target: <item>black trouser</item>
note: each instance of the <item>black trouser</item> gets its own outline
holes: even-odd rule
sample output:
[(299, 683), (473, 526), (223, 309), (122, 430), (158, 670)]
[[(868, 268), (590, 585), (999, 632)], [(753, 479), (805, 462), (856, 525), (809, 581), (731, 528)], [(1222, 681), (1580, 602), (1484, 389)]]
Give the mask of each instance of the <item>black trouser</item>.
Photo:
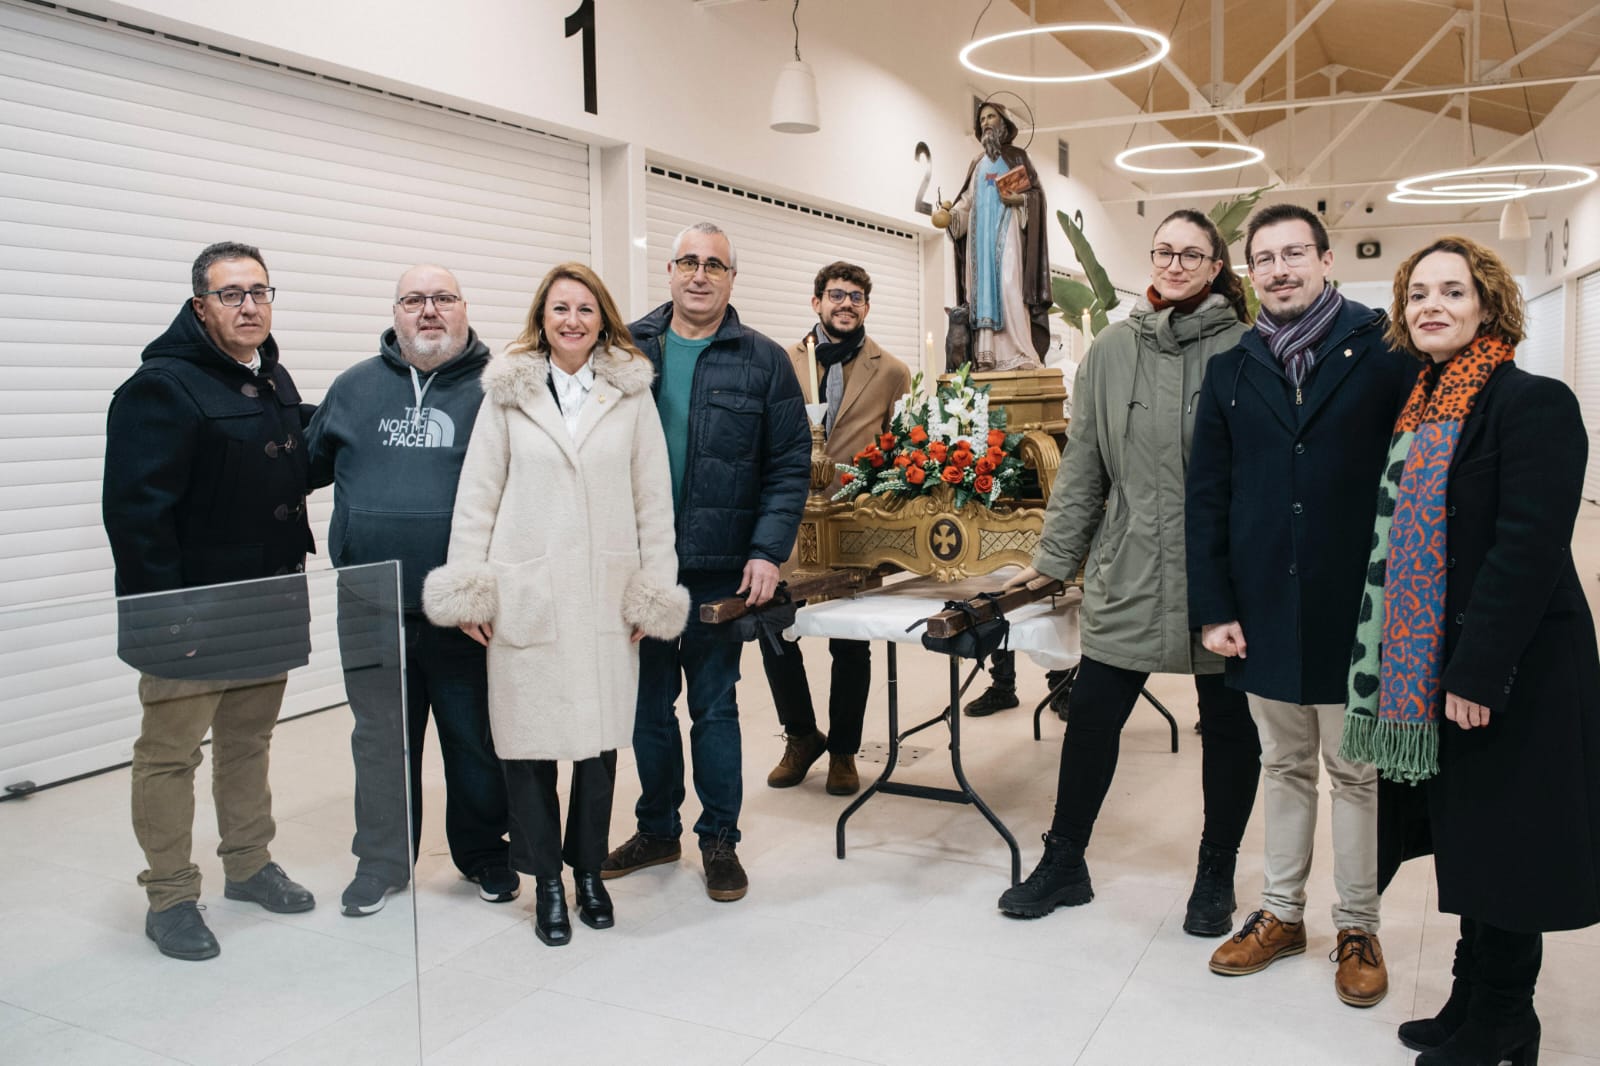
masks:
[(990, 684), (1014, 692), (1016, 688), (1016, 653), (1004, 648), (991, 653), (988, 671), (991, 679)]
[(560, 876), (563, 861), (575, 871), (597, 872), (607, 854), (617, 760), (615, 749), (573, 762), (565, 838), (561, 833), (559, 799), (557, 795), (557, 763), (553, 760), (505, 760), (504, 765), (510, 803), (510, 854), (513, 867), (521, 873), (547, 878)]
[[(829, 639), (832, 662), (829, 708), (828, 752), (838, 755), (855, 755), (861, 744), (864, 718), (871, 681), (870, 642), (861, 640)], [(817, 730), (815, 711), (798, 642), (783, 641), (781, 655), (765, 639), (760, 643), (764, 667), (778, 716), (787, 735), (797, 737), (809, 736)]]
[[(1056, 808), (1051, 831), (1081, 847), (1087, 845), (1117, 765), (1121, 732), (1150, 674), (1122, 669), (1083, 656), (1069, 698), (1067, 724), (1059, 772)], [(1222, 673), (1195, 676), (1202, 736), (1203, 843), (1234, 852), (1238, 848), (1251, 813), (1260, 772), (1260, 744), (1244, 693), (1225, 686)]]

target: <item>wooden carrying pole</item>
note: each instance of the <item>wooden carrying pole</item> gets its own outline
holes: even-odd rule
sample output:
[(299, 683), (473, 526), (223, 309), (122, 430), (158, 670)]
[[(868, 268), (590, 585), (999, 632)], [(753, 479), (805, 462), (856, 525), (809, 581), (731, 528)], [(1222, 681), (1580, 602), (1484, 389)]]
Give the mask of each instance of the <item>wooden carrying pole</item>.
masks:
[[(789, 582), (785, 586), (791, 601), (805, 601), (842, 596), (881, 586), (884, 571), (854, 568), (838, 570)], [(699, 620), (706, 624), (717, 624), (730, 621), (764, 607), (749, 608), (744, 596), (734, 596), (703, 603), (699, 609)]]
[(993, 618), (997, 609), (1002, 613), (1007, 613), (1027, 604), (1052, 596), (1060, 596), (1066, 603), (1081, 600), (1081, 587), (1069, 587), (1056, 579), (1034, 588), (1023, 586), (1001, 593), (998, 597), (965, 601), (971, 610), (972, 618), (967, 611), (955, 609), (938, 612), (927, 619), (926, 634), (936, 638), (948, 637), (967, 629), (974, 622), (982, 622)]

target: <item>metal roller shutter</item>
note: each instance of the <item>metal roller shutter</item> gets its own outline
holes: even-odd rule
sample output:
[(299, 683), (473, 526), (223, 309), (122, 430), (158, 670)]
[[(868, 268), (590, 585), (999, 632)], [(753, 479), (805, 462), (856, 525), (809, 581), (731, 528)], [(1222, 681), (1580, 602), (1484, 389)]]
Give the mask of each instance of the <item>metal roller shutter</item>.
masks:
[(646, 204), (648, 235), (648, 292), (653, 307), (670, 299), (665, 267), (674, 239), (685, 226), (708, 219), (728, 233), (737, 252), (739, 270), (731, 299), (743, 322), (787, 348), (817, 323), (810, 304), (815, 273), (830, 262), (845, 260), (861, 265), (873, 279), (868, 333), (886, 350), (918, 371), (925, 339), (920, 334), (921, 261), (917, 236), (908, 232), (771, 197), (652, 165), (647, 169)]
[(1526, 337), (1517, 350), (1515, 362), (1526, 371), (1565, 380), (1564, 338), (1565, 316), (1564, 287), (1558, 287), (1526, 302)]
[[(440, 262), (458, 273), (479, 335), (496, 348), (518, 332), (538, 277), (557, 261), (590, 257), (590, 199), (587, 146), (171, 38), (77, 17), (56, 8), (0, 4), (0, 308), (0, 606), (13, 630), (33, 617), (15, 608), (74, 596), (111, 600), (111, 558), (98, 517), (105, 412), (112, 390), (136, 368), (141, 348), (165, 327), (188, 292), (189, 263), (207, 242), (233, 238), (261, 246), (279, 294), (273, 322), (284, 359), (308, 400), (317, 401), (338, 371), (375, 352), (401, 270), (418, 261)], [(0, 697), (0, 785), (26, 775), (43, 782), (124, 760), (136, 730), (138, 709), (108, 630), (75, 645), (71, 663), (44, 661), (12, 639), (0, 646), (0, 669), (11, 693)], [(335, 656), (323, 655), (292, 681), (285, 715), (343, 701)], [(319, 546), (323, 543), (332, 498), (321, 491), (310, 508)], [(319, 610), (318, 648), (332, 648), (332, 610)]]
[(1574, 390), (1578, 398), (1583, 419), (1589, 435), (1589, 456), (1583, 492), (1584, 499), (1600, 502), (1600, 272), (1594, 272), (1578, 280), (1577, 289)]

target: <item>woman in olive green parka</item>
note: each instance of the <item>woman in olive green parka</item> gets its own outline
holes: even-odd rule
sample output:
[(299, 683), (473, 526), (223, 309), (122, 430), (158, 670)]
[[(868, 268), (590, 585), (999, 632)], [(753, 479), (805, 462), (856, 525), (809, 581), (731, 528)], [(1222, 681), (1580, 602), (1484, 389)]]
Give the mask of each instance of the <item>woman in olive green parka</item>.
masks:
[(1055, 814), (1043, 859), (1026, 881), (1001, 895), (999, 909), (1016, 917), (1036, 917), (1093, 899), (1084, 853), (1117, 764), (1120, 732), (1151, 672), (1194, 674), (1202, 729), (1205, 817), (1195, 884), (1183, 927), (1195, 935), (1218, 936), (1230, 931), (1234, 908), (1233, 875), (1236, 852), (1252, 808), (1259, 770), (1259, 743), (1243, 694), (1223, 686), (1222, 659), (1205, 650), (1188, 624), (1184, 531), (1185, 477), (1197, 398), (1208, 360), (1234, 347), (1249, 327), (1242, 283), (1231, 267), (1226, 246), (1213, 223), (1200, 213), (1183, 209), (1166, 218), (1154, 233), (1151, 286), (1126, 321), (1114, 324), (1093, 341), (1076, 375), (1069, 440), (1048, 506), (1044, 531), (1030, 567), (1013, 584), (1040, 578), (1070, 579), (1084, 568), (1080, 664), (1070, 695)]

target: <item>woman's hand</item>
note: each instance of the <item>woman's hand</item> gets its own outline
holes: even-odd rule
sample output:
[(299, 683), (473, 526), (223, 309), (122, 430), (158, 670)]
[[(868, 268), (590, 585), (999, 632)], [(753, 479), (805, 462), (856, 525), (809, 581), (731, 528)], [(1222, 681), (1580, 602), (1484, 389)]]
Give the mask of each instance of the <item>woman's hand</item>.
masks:
[(1445, 704), (1445, 716), (1464, 730), (1488, 725), (1491, 711), (1486, 706), (1475, 703), (1447, 692)]
[(482, 646), (488, 646), (493, 637), (493, 626), (491, 621), (482, 623), (464, 623), (459, 626), (460, 630)]
[(1055, 580), (1042, 574), (1034, 567), (1028, 566), (1005, 582), (1000, 591), (1007, 592), (1025, 586), (1029, 588), (1038, 588)]

